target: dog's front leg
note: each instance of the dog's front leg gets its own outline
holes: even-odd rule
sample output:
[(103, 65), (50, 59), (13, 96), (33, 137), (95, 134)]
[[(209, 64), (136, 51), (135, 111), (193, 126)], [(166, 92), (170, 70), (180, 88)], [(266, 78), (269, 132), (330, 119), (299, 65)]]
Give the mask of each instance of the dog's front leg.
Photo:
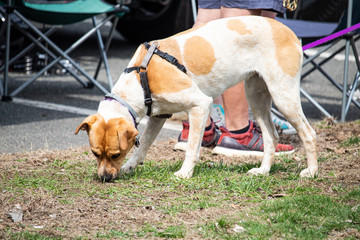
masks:
[(143, 163), (144, 161), (145, 156), (149, 148), (157, 136), (164, 124), (166, 120), (167, 119), (163, 118), (150, 117), (148, 121), (144, 132), (140, 139), (140, 146), (137, 148), (135, 148), (133, 153), (130, 159), (125, 163), (121, 169), (121, 172), (127, 174), (134, 170), (138, 165)]
[(187, 179), (192, 177), (196, 161), (198, 160), (199, 156), (199, 152), (206, 123), (209, 114), (210, 106), (212, 102), (212, 98), (208, 98), (208, 99), (204, 101), (202, 106), (194, 107), (191, 110), (189, 114), (189, 120), (190, 124), (189, 135), (187, 144), (186, 149), (185, 159), (183, 164), (180, 170), (175, 173), (176, 177), (185, 178)]

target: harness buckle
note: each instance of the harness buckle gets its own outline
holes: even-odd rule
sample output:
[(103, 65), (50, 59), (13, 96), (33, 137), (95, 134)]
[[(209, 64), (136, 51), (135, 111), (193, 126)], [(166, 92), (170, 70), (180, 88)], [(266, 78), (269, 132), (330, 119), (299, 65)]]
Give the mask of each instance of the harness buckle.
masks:
[(168, 54), (169, 53), (165, 53), (165, 59), (167, 59), (170, 63), (175, 64), (177, 63), (177, 59), (173, 56)]
[(145, 98), (144, 101), (146, 106), (153, 104), (152, 103), (152, 98)]

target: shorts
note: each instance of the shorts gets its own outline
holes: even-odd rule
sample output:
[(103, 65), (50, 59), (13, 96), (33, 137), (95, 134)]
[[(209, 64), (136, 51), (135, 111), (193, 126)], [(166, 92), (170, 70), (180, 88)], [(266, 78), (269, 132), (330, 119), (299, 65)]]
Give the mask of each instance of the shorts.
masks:
[(283, 5), (283, 0), (198, 0), (198, 7), (204, 9), (219, 9), (222, 7), (232, 8), (249, 9), (261, 9), (278, 12), (281, 13), (285, 13), (286, 9)]

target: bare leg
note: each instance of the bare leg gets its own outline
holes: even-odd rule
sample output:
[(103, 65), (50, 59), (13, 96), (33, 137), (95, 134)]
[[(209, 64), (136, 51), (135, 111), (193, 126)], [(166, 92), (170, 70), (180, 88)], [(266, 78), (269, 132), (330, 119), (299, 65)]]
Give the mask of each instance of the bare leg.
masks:
[[(243, 83), (239, 83), (239, 84), (225, 91), (222, 96), (224, 106), (225, 116), (225, 124), (228, 130), (238, 130), (244, 128), (248, 126), (249, 112), (249, 105), (246, 97)], [(200, 26), (210, 21), (222, 18), (238, 16), (255, 15), (260, 15), (268, 17), (275, 18), (276, 13), (269, 11), (264, 11), (260, 9), (255, 9), (253, 10), (249, 9), (227, 8), (223, 7), (220, 9), (199, 9), (197, 19), (193, 27)], [(210, 117), (207, 120), (206, 126), (209, 126), (211, 123)]]
[(218, 19), (221, 17), (220, 10), (221, 9), (203, 9), (199, 8), (198, 11), (198, 13), (196, 21), (193, 26), (193, 27), (197, 27), (202, 25), (210, 21)]
[[(248, 126), (249, 112), (249, 105), (245, 94), (244, 83), (242, 82), (230, 88), (223, 93), (223, 99), (225, 115), (225, 125), (228, 130), (233, 131), (238, 130), (244, 128)], [(224, 18), (237, 16), (256, 15), (261, 15), (262, 10), (258, 9), (254, 10), (243, 9), (233, 8), (229, 8), (221, 7), (221, 17)]]

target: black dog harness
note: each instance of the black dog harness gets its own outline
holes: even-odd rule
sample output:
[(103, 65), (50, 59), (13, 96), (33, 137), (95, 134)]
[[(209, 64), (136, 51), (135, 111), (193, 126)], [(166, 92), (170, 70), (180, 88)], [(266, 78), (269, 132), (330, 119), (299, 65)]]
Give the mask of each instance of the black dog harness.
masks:
[[(145, 106), (148, 106), (147, 115), (150, 116), (151, 112), (151, 107), (152, 103), (151, 92), (149, 86), (147, 74), (147, 68), (150, 61), (153, 55), (155, 54), (166, 60), (176, 66), (180, 70), (186, 74), (186, 68), (178, 62), (178, 60), (173, 56), (163, 52), (158, 49), (160, 43), (155, 42), (151, 45), (145, 41), (144, 46), (148, 51), (143, 60), (140, 66), (131, 67), (124, 70), (124, 73), (129, 73), (133, 71), (137, 71), (140, 76), (140, 81), (144, 92)], [(105, 94), (104, 100), (114, 100), (118, 102), (128, 109), (129, 112), (133, 119), (134, 125), (137, 130), (138, 123), (136, 122), (137, 116), (136, 112), (134, 110), (127, 102), (116, 95), (112, 93)], [(166, 114), (162, 115), (155, 116), (162, 118), (167, 118), (171, 117), (171, 114)], [(140, 143), (139, 142), (139, 136), (137, 136), (135, 142), (135, 146), (138, 147)]]
[[(153, 55), (155, 54), (159, 56), (174, 65), (180, 70), (185, 73), (186, 73), (186, 67), (181, 64), (178, 61), (175, 57), (158, 49), (159, 45), (159, 43), (158, 42), (154, 42), (150, 45), (148, 42), (144, 42), (146, 43), (143, 43), (145, 47), (148, 51), (143, 60), (140, 66), (130, 67), (125, 69), (123, 73), (129, 73), (133, 71), (137, 71), (139, 73), (140, 77), (140, 82), (142, 86), (144, 93), (144, 98), (145, 106), (148, 106), (147, 115), (150, 116), (151, 112), (151, 107), (152, 103), (151, 92), (149, 86), (147, 74), (147, 68), (150, 61)], [(172, 116), (167, 114), (166, 114), (164, 115), (159, 115), (155, 117), (168, 118)]]

